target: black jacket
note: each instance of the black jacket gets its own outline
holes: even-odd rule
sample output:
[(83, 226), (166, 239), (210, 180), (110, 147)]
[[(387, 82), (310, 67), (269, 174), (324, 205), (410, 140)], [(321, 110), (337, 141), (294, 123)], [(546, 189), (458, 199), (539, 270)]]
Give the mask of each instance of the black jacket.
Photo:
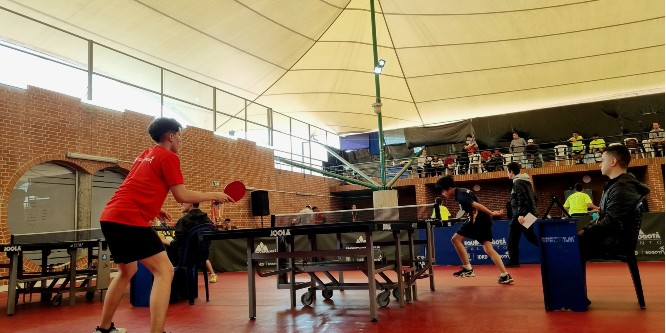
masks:
[(519, 174), (515, 180), (514, 178), (512, 189), (510, 196), (510, 203), (512, 222), (516, 223), (519, 216), (524, 216), (530, 213), (536, 216), (537, 214), (537, 200), (528, 177), (526, 174)]
[(649, 188), (644, 184), (638, 181), (632, 173), (624, 173), (606, 183), (600, 204), (600, 211), (599, 218), (589, 223), (584, 228), (584, 233), (586, 237), (599, 237), (605, 239), (604, 245), (612, 247), (617, 245), (620, 241), (623, 235), (633, 232), (629, 229), (640, 225), (641, 214), (635, 214), (635, 208), (639, 200), (650, 192)]
[(178, 248), (182, 247), (185, 240), (185, 236), (187, 232), (196, 226), (202, 224), (207, 223), (214, 224), (211, 220), (207, 215), (207, 214), (199, 209), (193, 208), (187, 214), (183, 216), (178, 220), (176, 224), (174, 233), (174, 237), (170, 245), (172, 247)]

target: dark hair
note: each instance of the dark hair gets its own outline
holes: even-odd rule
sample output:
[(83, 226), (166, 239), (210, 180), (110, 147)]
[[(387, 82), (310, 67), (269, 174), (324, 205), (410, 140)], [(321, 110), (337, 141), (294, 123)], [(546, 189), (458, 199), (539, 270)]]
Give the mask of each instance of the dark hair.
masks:
[(201, 203), (192, 203), (193, 208), (199, 208), (200, 204)]
[(583, 190), (583, 185), (580, 183), (576, 183), (574, 186), (575, 191), (580, 192)]
[(619, 165), (622, 169), (626, 170), (631, 160), (631, 156), (628, 148), (624, 145), (614, 145), (605, 147), (602, 153), (606, 153), (611, 155), (617, 159)]
[(507, 170), (514, 173), (514, 175), (518, 175), (520, 173), (521, 167), (519, 163), (515, 162), (509, 162), (511, 163), (507, 164)]
[(178, 132), (183, 128), (179, 122), (172, 118), (158, 117), (151, 122), (148, 127), (148, 132), (153, 140), (158, 143), (162, 140), (162, 138), (165, 134)]
[(442, 203), (442, 198), (440, 197), (436, 197), (435, 199), (435, 203), (439, 205)]
[(466, 138), (473, 138), (473, 135), (471, 134), (467, 134)]
[(231, 222), (231, 219), (230, 218), (226, 218), (225, 217), (224, 222)]
[(455, 183), (453, 177), (451, 176), (446, 176), (442, 177), (437, 181), (435, 185), (435, 189), (437, 192), (441, 192), (443, 190), (448, 190), (453, 187), (455, 187)]

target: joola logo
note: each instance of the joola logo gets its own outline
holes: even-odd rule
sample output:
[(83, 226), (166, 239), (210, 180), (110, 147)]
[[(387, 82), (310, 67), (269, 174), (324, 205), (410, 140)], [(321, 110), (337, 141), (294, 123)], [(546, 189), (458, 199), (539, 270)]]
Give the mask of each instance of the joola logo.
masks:
[(22, 246), (4, 246), (3, 248), (3, 252), (17, 252), (22, 250), (21, 247)]
[(270, 235), (271, 236), (290, 236), (291, 234), (290, 229), (284, 229), (282, 230), (271, 230)]
[(660, 240), (661, 238), (659, 234), (660, 233), (654, 232), (656, 233), (645, 234), (642, 229), (639, 232), (638, 239), (641, 240)]
[(357, 240), (356, 239), (356, 243), (364, 243), (366, 242), (364, 238), (362, 237), (364, 236), (359, 236)]
[(257, 253), (273, 253), (277, 251), (278, 250), (269, 250), (267, 246), (262, 242), (260, 242), (257, 246), (254, 252)]
[(74, 243), (69, 246), (71, 248), (78, 248), (83, 247), (83, 243), (79, 242), (75, 243)]

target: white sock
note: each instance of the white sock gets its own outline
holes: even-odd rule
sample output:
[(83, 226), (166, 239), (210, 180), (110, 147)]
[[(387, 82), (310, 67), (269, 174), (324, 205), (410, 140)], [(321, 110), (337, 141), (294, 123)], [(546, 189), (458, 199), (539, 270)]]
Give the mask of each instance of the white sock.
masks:
[(463, 269), (464, 268), (468, 270), (471, 270), (472, 268), (471, 264), (467, 264), (469, 265), (463, 265)]
[(509, 274), (507, 273), (509, 272), (504, 272), (499, 275), (502, 277), (503, 277)]

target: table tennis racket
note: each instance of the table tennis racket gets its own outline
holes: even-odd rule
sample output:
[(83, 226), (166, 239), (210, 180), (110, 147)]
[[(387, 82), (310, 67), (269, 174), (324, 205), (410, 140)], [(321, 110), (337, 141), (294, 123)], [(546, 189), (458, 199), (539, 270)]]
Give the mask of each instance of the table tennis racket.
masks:
[(246, 188), (243, 182), (237, 180), (230, 183), (226, 185), (224, 189), (224, 193), (228, 195), (230, 197), (236, 202), (237, 202), (243, 198), (246, 192)]

